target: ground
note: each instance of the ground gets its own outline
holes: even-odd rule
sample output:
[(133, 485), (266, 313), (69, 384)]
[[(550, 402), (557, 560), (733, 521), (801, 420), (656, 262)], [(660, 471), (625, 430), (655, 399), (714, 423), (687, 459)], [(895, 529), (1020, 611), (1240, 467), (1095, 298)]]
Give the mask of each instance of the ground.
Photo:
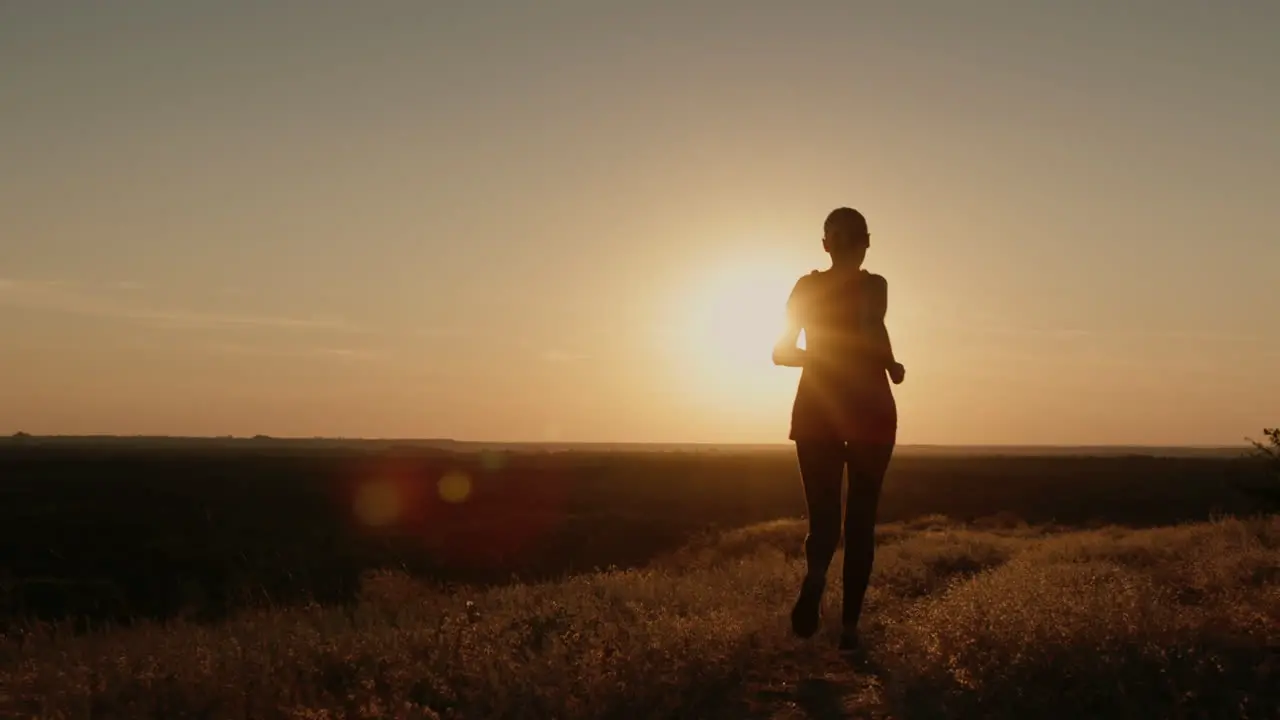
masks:
[[(703, 717), (707, 718), (1184, 717), (1280, 718), (1280, 518), (1230, 518), (1151, 529), (1066, 530), (1022, 525), (979, 529), (936, 516), (882, 525), (866, 621), (867, 652), (850, 662), (835, 654), (835, 626), (806, 642), (787, 635), (786, 612), (799, 576), (802, 522), (784, 519), (706, 537), (640, 568), (583, 574), (558, 581), (444, 590), (389, 571), (367, 577), (360, 602), (350, 608), (299, 607), (246, 611), (224, 622), (204, 625), (181, 621), (72, 635), (36, 628), (0, 642), (0, 715), (22, 717), (483, 718)], [(829, 623), (837, 616), (838, 592), (832, 591), (824, 610)]]

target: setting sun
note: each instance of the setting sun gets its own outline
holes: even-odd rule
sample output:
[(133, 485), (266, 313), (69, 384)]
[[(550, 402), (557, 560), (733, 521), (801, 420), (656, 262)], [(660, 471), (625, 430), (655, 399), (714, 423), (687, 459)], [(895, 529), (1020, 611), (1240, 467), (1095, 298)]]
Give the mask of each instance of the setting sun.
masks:
[(757, 260), (757, 264), (723, 265), (701, 277), (695, 287), (682, 298), (681, 346), (688, 365), (684, 374), (697, 389), (738, 412), (770, 409), (794, 390), (795, 374), (776, 367), (770, 361), (771, 349), (784, 328), (786, 299), (796, 277), (785, 268), (772, 268)]
[(702, 296), (691, 318), (700, 349), (717, 368), (726, 371), (743, 371), (758, 367), (781, 329), (779, 321), (781, 314), (777, 287), (770, 287), (768, 274), (758, 271), (736, 271), (723, 274), (702, 290)]

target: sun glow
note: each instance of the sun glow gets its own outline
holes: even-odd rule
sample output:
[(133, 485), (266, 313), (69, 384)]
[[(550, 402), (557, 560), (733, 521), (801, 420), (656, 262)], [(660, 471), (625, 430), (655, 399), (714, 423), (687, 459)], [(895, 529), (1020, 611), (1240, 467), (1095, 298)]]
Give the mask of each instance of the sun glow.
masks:
[(699, 396), (716, 401), (719, 406), (741, 412), (776, 412), (778, 403), (794, 390), (795, 374), (771, 364), (771, 350), (785, 327), (785, 302), (795, 279), (794, 273), (760, 263), (753, 265), (725, 265), (716, 267), (703, 274), (683, 299), (680, 326), (682, 356), (687, 364), (682, 372), (697, 389)]

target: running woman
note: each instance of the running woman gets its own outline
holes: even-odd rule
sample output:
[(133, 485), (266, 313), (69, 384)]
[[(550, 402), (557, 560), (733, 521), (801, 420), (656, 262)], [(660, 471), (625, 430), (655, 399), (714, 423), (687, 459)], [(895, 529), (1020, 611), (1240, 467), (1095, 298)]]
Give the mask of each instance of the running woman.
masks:
[[(793, 405), (789, 438), (795, 442), (808, 512), (809, 531), (805, 541), (807, 572), (791, 614), (792, 631), (802, 638), (812, 637), (819, 628), (821, 603), (827, 572), (840, 538), (842, 480), (847, 466), (849, 483), (845, 510), (841, 650), (852, 651), (858, 647), (858, 624), (874, 558), (874, 529), (881, 486), (896, 443), (897, 409), (889, 381), (900, 384), (906, 371), (895, 359), (886, 325), (887, 280), (861, 268), (871, 242), (864, 215), (844, 206), (831, 212), (824, 223), (823, 247), (830, 256), (831, 268), (800, 277), (787, 301), (787, 328), (772, 352), (775, 365), (803, 368)], [(797, 347), (801, 331), (805, 336), (805, 349)]]

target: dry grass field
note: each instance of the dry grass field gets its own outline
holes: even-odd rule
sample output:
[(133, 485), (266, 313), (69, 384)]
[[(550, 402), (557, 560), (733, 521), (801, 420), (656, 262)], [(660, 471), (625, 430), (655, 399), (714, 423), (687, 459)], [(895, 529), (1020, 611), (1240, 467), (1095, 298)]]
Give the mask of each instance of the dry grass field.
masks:
[[(798, 521), (778, 521), (730, 531), (636, 569), (586, 574), (555, 582), (445, 592), (394, 572), (368, 577), (359, 604), (347, 609), (316, 606), (249, 611), (211, 627), (190, 623), (146, 624), (80, 636), (35, 632), (0, 643), (0, 710), (5, 717), (289, 718), (914, 717), (1278, 717), (1280, 706), (1280, 519), (1229, 520), (1144, 530), (1049, 531), (1033, 527), (975, 530), (938, 517), (882, 526), (869, 608), (866, 656), (847, 661), (833, 653), (835, 628), (805, 643), (786, 634), (783, 612), (801, 571), (797, 552), (804, 528)], [(826, 616), (835, 617), (835, 595), (830, 596)]]
[[(0, 645), (0, 718), (765, 718), (1280, 717), (1280, 518), (1248, 510), (1224, 482), (1242, 469), (1223, 459), (903, 458), (887, 487), (861, 656), (844, 659), (835, 652), (836, 626), (805, 642), (789, 636), (785, 617), (802, 569), (799, 494), (788, 456), (765, 455), (561, 456), (519, 460), (522, 474), (560, 490), (521, 495), (520, 508), (557, 516), (554, 526), (525, 521), (510, 506), (483, 507), (479, 479), (470, 510), (376, 532), (326, 520), (328, 493), (301, 494), (285, 477), (309, 475), (279, 459), (254, 457), (253, 484), (237, 485), (229, 464), (220, 485), (188, 469), (188, 484), (159, 482), (168, 467), (151, 458), (145, 493), (126, 480), (142, 466), (118, 457), (74, 462), (19, 454), (8, 457), (9, 477), (45, 480), (10, 483), (6, 523), (8, 618)], [(87, 587), (112, 587), (127, 607), (137, 588), (182, 586), (172, 573), (185, 567), (200, 599), (228, 578), (282, 588), (294, 561), (358, 578), (351, 596), (329, 599), (228, 592), (218, 613), (173, 612), (139, 603), (119, 615), (64, 612)], [(492, 549), (505, 528), (527, 532), (508, 564), (487, 567), (518, 575), (469, 577), (456, 571), (490, 555), (438, 552), (465, 542)], [(164, 522), (166, 518), (219, 517), (251, 495), (237, 524)], [(825, 611), (829, 623), (837, 616), (838, 584), (833, 577)], [(293, 575), (300, 586), (330, 577), (317, 570)], [(112, 468), (100, 486), (83, 477), (93, 467)], [(339, 459), (312, 457), (307, 468), (332, 467)], [(439, 459), (413, 466), (448, 474)], [(173, 468), (205, 467), (189, 457)]]

